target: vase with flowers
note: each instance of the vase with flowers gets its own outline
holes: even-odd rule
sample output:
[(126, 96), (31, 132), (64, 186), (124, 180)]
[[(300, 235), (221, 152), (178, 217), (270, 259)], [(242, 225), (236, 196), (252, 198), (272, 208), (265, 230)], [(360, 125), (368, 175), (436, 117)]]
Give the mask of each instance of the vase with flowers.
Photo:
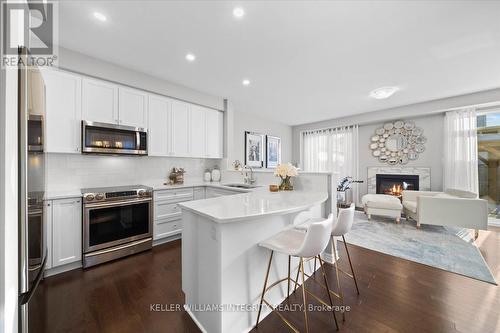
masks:
[(293, 186), (291, 182), (291, 178), (294, 177), (298, 176), (298, 169), (290, 163), (286, 163), (288, 164), (281, 164), (276, 167), (274, 174), (275, 176), (279, 176), (281, 178), (281, 182), (278, 189), (288, 191), (293, 190)]

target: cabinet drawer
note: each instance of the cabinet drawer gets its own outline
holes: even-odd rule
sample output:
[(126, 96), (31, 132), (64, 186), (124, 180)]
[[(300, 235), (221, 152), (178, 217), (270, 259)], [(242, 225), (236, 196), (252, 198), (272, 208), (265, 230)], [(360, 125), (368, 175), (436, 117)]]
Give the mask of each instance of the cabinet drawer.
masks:
[(154, 195), (155, 203), (158, 202), (168, 202), (172, 203), (192, 200), (193, 198), (193, 189), (191, 188), (187, 188), (185, 189), (166, 190), (160, 191), (156, 191)]
[(174, 220), (161, 220), (155, 221), (153, 232), (154, 238), (155, 240), (158, 239), (174, 235), (181, 233), (182, 229), (182, 221), (181, 219), (178, 219)]
[(161, 201), (163, 202), (159, 202), (155, 203), (154, 216), (154, 220), (158, 220), (167, 219), (169, 220), (181, 218), (181, 209), (177, 203), (172, 203), (169, 201)]

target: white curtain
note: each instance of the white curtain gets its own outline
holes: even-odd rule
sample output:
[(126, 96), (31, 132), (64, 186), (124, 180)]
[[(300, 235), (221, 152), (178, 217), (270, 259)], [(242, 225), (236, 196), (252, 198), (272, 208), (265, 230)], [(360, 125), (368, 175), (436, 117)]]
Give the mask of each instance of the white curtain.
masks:
[(464, 190), (478, 193), (478, 163), (477, 140), (477, 117), (475, 109), (471, 108), (457, 111), (450, 111), (445, 114), (444, 129), (444, 150), (443, 189), (451, 188)]
[[(358, 125), (343, 127), (321, 130), (306, 131), (302, 133), (302, 162), (304, 171), (329, 172), (337, 172), (339, 179), (349, 176), (355, 180), (359, 179), (359, 164)], [(357, 186), (355, 184), (352, 189), (354, 203), (359, 203), (359, 194)]]

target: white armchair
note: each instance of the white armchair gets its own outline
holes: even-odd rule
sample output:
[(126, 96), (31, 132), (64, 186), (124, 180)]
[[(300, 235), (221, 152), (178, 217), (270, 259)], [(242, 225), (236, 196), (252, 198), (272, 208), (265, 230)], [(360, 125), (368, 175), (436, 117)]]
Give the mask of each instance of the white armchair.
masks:
[(403, 209), (407, 218), (411, 218), (417, 222), (417, 229), (422, 224), (455, 226), (479, 230), (486, 230), (488, 223), (488, 205), (486, 200), (478, 199), (476, 194), (471, 192), (452, 189), (449, 189), (444, 192), (420, 191), (402, 191), (402, 197)]

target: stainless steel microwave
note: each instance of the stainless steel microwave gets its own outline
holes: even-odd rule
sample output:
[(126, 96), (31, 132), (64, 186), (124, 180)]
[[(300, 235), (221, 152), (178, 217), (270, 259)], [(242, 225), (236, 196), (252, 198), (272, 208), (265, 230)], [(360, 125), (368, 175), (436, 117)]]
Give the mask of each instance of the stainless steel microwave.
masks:
[(147, 155), (147, 131), (143, 128), (96, 122), (86, 121), (82, 121), (82, 153), (91, 154), (113, 154), (136, 155)]

